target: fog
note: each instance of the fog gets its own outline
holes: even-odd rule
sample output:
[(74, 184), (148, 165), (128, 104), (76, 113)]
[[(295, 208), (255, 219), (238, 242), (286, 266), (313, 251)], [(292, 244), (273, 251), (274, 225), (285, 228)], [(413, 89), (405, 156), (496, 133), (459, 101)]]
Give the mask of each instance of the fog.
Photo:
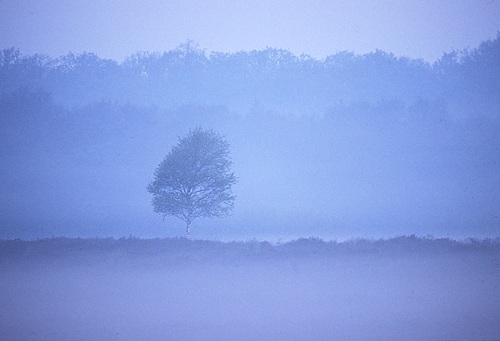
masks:
[(347, 243), (327, 243), (312, 239), (277, 245), (255, 242), (225, 244), (216, 242), (177, 240), (100, 239), (88, 240), (51, 239), (34, 242), (2, 242), (0, 294), (0, 327), (3, 340), (50, 340), (54, 339), (93, 340), (111, 339), (128, 340), (146, 339), (221, 340), (289, 339), (349, 340), (496, 339), (499, 335), (498, 321), (500, 317), (498, 290), (500, 279), (498, 259), (500, 249), (498, 241), (470, 241), (464, 243), (411, 237), (380, 241), (355, 241)]
[[(342, 51), (320, 60), (276, 48), (230, 53), (206, 52), (190, 40), (172, 51), (135, 53), (120, 62), (102, 58), (91, 52), (50, 57), (39, 54), (25, 55), (15, 48), (0, 51), (0, 334), (6, 340), (97, 339), (280, 340), (298, 339), (409, 340), (436, 339), (499, 339), (499, 303), (500, 153), (500, 37), (473, 48), (447, 52), (433, 64), (380, 51), (360, 55)], [(228, 218), (196, 218), (191, 227), (192, 240), (184, 239), (185, 222), (172, 217), (163, 218), (154, 212), (147, 188), (159, 163), (183, 135), (199, 127), (219, 132), (230, 144), (232, 169), (239, 180), (233, 189), (236, 198), (234, 211)]]
[(498, 57), (499, 38), (473, 49), (447, 53), (433, 65), (379, 51), (364, 55), (341, 52), (322, 60), (296, 56), (285, 50), (270, 49), (229, 54), (204, 52), (191, 41), (165, 53), (138, 53), (119, 63), (90, 53), (65, 55), (55, 59), (38, 55), (26, 56), (14, 48), (1, 51), (1, 152), (2, 167), (0, 229), (1, 238), (41, 238), (53, 236), (91, 237), (96, 236), (176, 237), (182, 235), (182, 222), (160, 217), (153, 212), (146, 186), (152, 179), (155, 168), (181, 136), (197, 127), (212, 129), (224, 135), (230, 144), (234, 171), (240, 182), (233, 188), (237, 198), (234, 213), (229, 219), (195, 220), (193, 237), (221, 240), (245, 239), (282, 240), (313, 236), (329, 239), (347, 239), (351, 237), (387, 237), (412, 234), (451, 237), (497, 237), (499, 225), (500, 160)]

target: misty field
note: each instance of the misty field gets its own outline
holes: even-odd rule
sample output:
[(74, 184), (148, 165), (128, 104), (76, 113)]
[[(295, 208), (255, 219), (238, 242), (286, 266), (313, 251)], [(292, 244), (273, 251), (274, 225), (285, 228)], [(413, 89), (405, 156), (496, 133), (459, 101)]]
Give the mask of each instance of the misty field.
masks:
[(307, 238), (276, 245), (258, 241), (228, 243), (179, 239), (72, 239), (58, 238), (27, 242), (16, 240), (0, 241), (0, 332), (3, 340), (309, 340), (361, 340), (500, 339), (500, 244), (495, 240), (458, 242), (446, 240), (401, 237), (392, 239), (373, 241), (357, 240), (340, 243)]

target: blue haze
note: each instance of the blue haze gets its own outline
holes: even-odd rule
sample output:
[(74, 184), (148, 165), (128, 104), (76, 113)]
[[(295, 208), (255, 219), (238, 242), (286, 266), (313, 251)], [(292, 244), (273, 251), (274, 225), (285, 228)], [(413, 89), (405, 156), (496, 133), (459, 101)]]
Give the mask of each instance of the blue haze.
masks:
[[(148, 0), (142, 1), (0, 0), (0, 333), (2, 340), (311, 340), (403, 340), (500, 339), (500, 298), (498, 294), (500, 241), (500, 0), (378, 0), (252, 1)], [(212, 129), (227, 136), (237, 178), (235, 210), (229, 218), (194, 220), (190, 240), (184, 239), (184, 221), (154, 214), (147, 187), (158, 164), (182, 135), (197, 127)]]
[(1, 59), (1, 187), (0, 238), (37, 238), (54, 236), (181, 236), (183, 222), (154, 215), (146, 188), (157, 165), (181, 135), (200, 125), (227, 135), (239, 183), (235, 186), (236, 210), (231, 218), (194, 221), (193, 237), (225, 240), (253, 238), (275, 240), (314, 236), (329, 239), (343, 239), (353, 237), (383, 237), (414, 234), (459, 238), (497, 236), (500, 223), (498, 161), (500, 157), (498, 58), (500, 38), (483, 42), (478, 48), (448, 53), (432, 65), (417, 59), (400, 58), (382, 51), (361, 55), (343, 52), (318, 60), (271, 48), (258, 51), (207, 54), (191, 41), (165, 53), (136, 53), (120, 63), (90, 53), (65, 55), (55, 59), (37, 55), (24, 55), (14, 48), (2, 50)]

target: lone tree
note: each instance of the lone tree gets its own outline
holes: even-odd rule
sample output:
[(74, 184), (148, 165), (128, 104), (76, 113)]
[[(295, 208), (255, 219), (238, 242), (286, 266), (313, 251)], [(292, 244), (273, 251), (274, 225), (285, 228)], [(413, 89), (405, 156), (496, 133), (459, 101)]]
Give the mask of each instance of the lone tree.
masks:
[(190, 237), (190, 226), (193, 220), (198, 217), (217, 217), (229, 214), (233, 208), (235, 197), (232, 193), (232, 185), (236, 183), (236, 178), (230, 168), (232, 164), (229, 153), (229, 144), (222, 136), (211, 130), (204, 130), (200, 128), (188, 133), (185, 137), (181, 138), (159, 165), (154, 173), (154, 180), (148, 185), (148, 190), (153, 196), (152, 203), (156, 212), (164, 216), (174, 216), (183, 220), (186, 224), (186, 238)]

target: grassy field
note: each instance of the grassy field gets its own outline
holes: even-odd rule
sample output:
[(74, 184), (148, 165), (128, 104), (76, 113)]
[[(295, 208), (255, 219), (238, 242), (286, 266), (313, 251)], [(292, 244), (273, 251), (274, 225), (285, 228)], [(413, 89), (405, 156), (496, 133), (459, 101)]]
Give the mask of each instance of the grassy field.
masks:
[(387, 240), (355, 240), (341, 243), (310, 239), (302, 239), (279, 245), (256, 241), (228, 243), (179, 239), (77, 239), (57, 238), (33, 241), (0, 241), (0, 333), (2, 340), (375, 340), (500, 339), (500, 240), (472, 240), (461, 242), (444, 239), (401, 237)]

